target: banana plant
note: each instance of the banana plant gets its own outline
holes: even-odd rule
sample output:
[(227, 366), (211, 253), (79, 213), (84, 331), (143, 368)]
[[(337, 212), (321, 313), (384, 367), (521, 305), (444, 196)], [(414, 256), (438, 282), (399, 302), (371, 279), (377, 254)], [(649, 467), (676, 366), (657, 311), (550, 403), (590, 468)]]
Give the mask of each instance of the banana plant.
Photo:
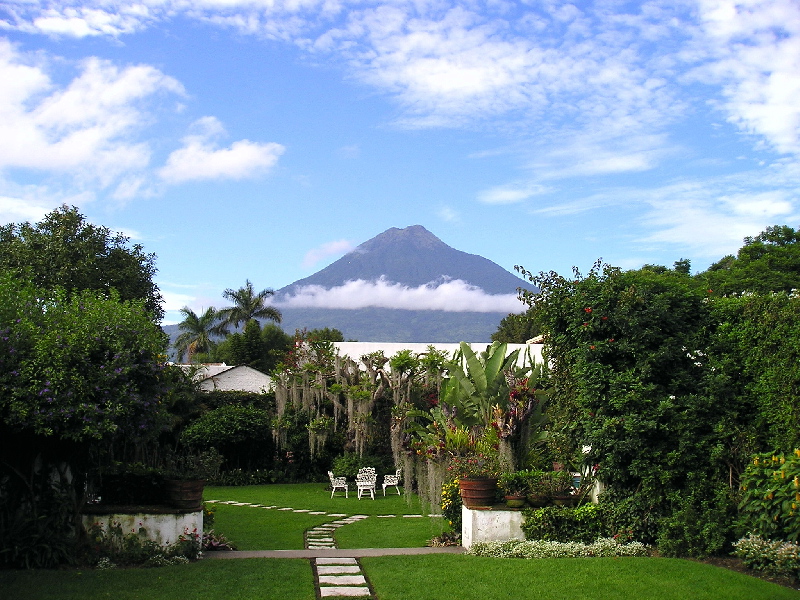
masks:
[(490, 423), (495, 406), (506, 407), (508, 402), (509, 390), (506, 374), (515, 370), (519, 350), (515, 350), (506, 356), (507, 344), (495, 342), (479, 355), (474, 352), (467, 343), (461, 342), (460, 349), (454, 360), (448, 363), (447, 368), (449, 379), (443, 384), (442, 399), (447, 405), (456, 409), (458, 421), (468, 427)]

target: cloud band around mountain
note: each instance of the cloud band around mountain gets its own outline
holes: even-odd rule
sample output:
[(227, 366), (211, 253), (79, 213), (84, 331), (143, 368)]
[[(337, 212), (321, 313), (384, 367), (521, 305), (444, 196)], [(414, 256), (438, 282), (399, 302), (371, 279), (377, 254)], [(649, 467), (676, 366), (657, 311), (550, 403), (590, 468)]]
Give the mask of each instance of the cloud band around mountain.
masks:
[(349, 281), (342, 285), (329, 288), (317, 285), (311, 285), (300, 288), (292, 294), (276, 298), (272, 304), (278, 308), (302, 308), (359, 309), (371, 307), (412, 310), (436, 310), (450, 312), (481, 312), (520, 313), (524, 311), (525, 307), (515, 294), (489, 294), (480, 288), (473, 286), (462, 280), (450, 280), (438, 285), (430, 283), (416, 287), (411, 287), (382, 278), (375, 281), (355, 280)]

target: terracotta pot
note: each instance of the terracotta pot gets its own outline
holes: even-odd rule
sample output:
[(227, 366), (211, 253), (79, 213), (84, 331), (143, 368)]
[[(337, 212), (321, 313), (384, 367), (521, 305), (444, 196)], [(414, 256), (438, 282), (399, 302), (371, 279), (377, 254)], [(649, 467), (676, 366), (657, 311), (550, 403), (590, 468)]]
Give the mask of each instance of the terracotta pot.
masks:
[(205, 483), (205, 480), (165, 480), (165, 487), (168, 501), (176, 508), (189, 509), (200, 508), (202, 505), (202, 496)]
[(495, 501), (497, 489), (497, 479), (483, 478), (477, 479), (463, 479), (459, 480), (460, 493), (464, 504), (467, 508), (483, 507), (492, 506)]
[(577, 503), (578, 497), (574, 495), (570, 494), (564, 495), (553, 495), (552, 499), (554, 504), (558, 506), (575, 506)]
[(540, 508), (548, 505), (550, 501), (550, 497), (547, 495), (528, 495), (527, 500), (531, 507)]
[(527, 498), (523, 495), (506, 495), (505, 497), (506, 503), (509, 508), (522, 508), (525, 504)]

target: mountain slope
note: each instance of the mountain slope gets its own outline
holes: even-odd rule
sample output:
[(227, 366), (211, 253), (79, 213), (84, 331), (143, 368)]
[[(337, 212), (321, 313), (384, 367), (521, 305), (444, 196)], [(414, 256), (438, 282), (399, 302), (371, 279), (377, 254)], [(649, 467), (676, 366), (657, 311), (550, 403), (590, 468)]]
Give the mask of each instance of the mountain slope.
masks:
[(533, 289), (527, 283), (488, 259), (451, 248), (419, 224), (402, 229), (392, 228), (361, 244), (354, 250), (320, 271), (308, 277), (297, 281), (279, 290), (276, 295), (291, 293), (305, 286), (318, 285), (327, 288), (339, 286), (348, 281), (357, 280), (374, 281), (384, 276), (388, 281), (400, 283), (409, 287), (417, 287), (433, 282), (441, 282), (447, 279), (459, 279), (478, 287), (490, 294), (514, 294), (518, 287)]

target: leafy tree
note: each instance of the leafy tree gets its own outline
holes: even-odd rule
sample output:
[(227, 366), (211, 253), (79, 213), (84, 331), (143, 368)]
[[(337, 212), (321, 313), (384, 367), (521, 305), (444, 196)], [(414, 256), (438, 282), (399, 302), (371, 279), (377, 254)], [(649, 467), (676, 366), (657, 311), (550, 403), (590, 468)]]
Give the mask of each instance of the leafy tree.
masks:
[(286, 354), (293, 346), (293, 338), (276, 325), (269, 323), (262, 328), (257, 320), (251, 320), (246, 324), (243, 332), (231, 334), (213, 350), (210, 356), (216, 361), (236, 365), (247, 365), (266, 373), (272, 372), (278, 364), (284, 361)]
[(0, 273), (0, 564), (48, 567), (74, 556), (75, 531), (74, 520), (84, 500), (87, 473), (112, 451), (126, 446), (135, 451), (156, 438), (169, 421), (162, 407), (168, 393), (162, 370), (166, 338), (141, 299), (121, 303), (116, 291), (44, 291), (9, 273)]
[(738, 252), (736, 257), (728, 256), (711, 265), (707, 271), (696, 275), (697, 280), (713, 291), (715, 295), (724, 295), (746, 292), (764, 293), (784, 291), (789, 292), (793, 289), (800, 289), (800, 231), (787, 226), (771, 226), (757, 236), (744, 238), (744, 245)]
[(502, 319), (496, 332), (491, 335), (491, 340), (499, 342), (519, 344), (524, 343), (540, 334), (540, 329), (537, 323), (536, 323), (530, 310), (520, 314), (512, 313)]
[(274, 294), (273, 290), (266, 289), (256, 293), (251, 282), (247, 279), (245, 286), (237, 290), (227, 289), (223, 292), (223, 297), (234, 303), (234, 306), (220, 310), (219, 314), (224, 323), (235, 328), (253, 319), (268, 319), (280, 323), (281, 315), (278, 310), (266, 304), (266, 300)]
[(114, 288), (121, 300), (143, 300), (146, 308), (158, 320), (163, 319), (162, 297), (152, 278), (156, 271), (154, 254), (146, 254), (140, 244), (129, 246), (129, 238), (120, 233), (112, 234), (108, 228), (89, 224), (77, 208), (63, 206), (46, 215), (40, 223), (10, 224), (0, 227), (0, 269), (10, 270), (19, 276), (26, 273), (37, 287), (49, 289), (59, 286), (70, 292), (87, 289), (108, 292)]
[(616, 505), (617, 526), (633, 527), (637, 539), (657, 543), (664, 554), (706, 554), (720, 551), (730, 539), (734, 506), (728, 467), (719, 460), (718, 447), (724, 442), (726, 425), (740, 421), (739, 408), (721, 396), (709, 393), (709, 381), (714, 375), (707, 358), (715, 325), (707, 294), (697, 288), (683, 272), (650, 270), (626, 271), (598, 263), (587, 276), (563, 277), (554, 273), (529, 276), (542, 292), (525, 296), (545, 332), (545, 349), (552, 362), (551, 417), (551, 447), (572, 456), (581, 456), (581, 446), (589, 446), (588, 463), (599, 465), (598, 475), (608, 487), (606, 498)]
[(192, 357), (197, 353), (210, 353), (215, 345), (214, 335), (223, 335), (228, 332), (223, 325), (219, 323), (219, 313), (214, 307), (210, 307), (199, 316), (188, 307), (184, 307), (179, 311), (185, 318), (178, 326), (182, 332), (175, 341), (175, 347), (178, 354), (178, 361), (187, 354), (187, 361), (192, 363)]
[(341, 342), (345, 342), (343, 333), (339, 329), (326, 327), (324, 328), (319, 328), (308, 331), (308, 338), (320, 341)]

